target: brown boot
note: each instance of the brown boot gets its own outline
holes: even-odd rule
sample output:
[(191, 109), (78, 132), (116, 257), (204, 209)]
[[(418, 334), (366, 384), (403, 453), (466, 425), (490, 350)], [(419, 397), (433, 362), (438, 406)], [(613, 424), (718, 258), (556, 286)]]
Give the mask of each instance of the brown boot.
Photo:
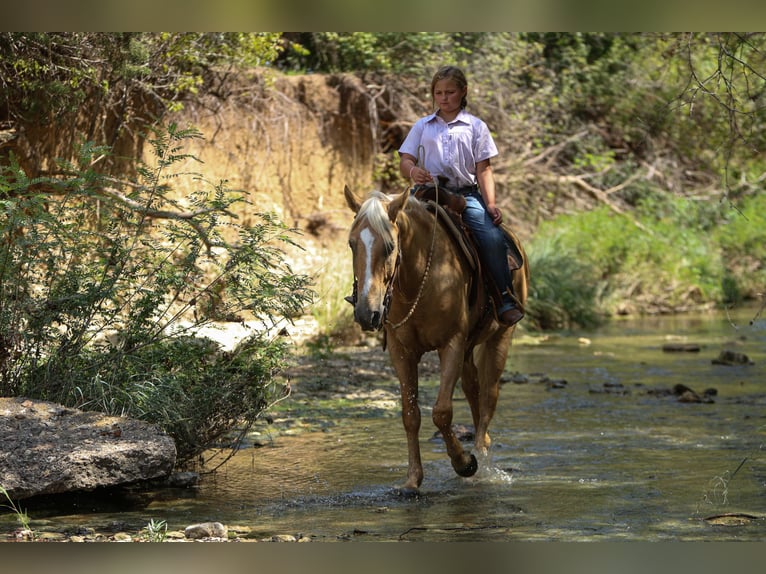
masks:
[(512, 308), (507, 310), (502, 313), (499, 318), (500, 323), (505, 326), (512, 326), (519, 322), (525, 315), (516, 307)]

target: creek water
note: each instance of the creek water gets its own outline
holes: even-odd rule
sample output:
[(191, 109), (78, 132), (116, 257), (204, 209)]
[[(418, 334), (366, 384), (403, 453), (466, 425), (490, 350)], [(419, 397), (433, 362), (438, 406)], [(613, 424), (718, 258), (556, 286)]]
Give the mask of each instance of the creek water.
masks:
[[(201, 521), (219, 521), (259, 539), (279, 534), (301, 535), (319, 541), (559, 541), (766, 540), (766, 322), (751, 308), (739, 312), (635, 319), (616, 319), (596, 331), (562, 334), (545, 338), (519, 337), (511, 351), (506, 372), (523, 374), (505, 381), (491, 431), (493, 441), (491, 456), (474, 478), (462, 479), (453, 473), (442, 442), (434, 439), (429, 410), (438, 388), (435, 380), (422, 381), (423, 426), (421, 433), (425, 478), (418, 498), (402, 498), (395, 491), (406, 475), (407, 452), (398, 408), (352, 408), (319, 415), (327, 420), (320, 430), (292, 434), (278, 432), (280, 421), (273, 423), (274, 435), (257, 447), (244, 448), (194, 490), (167, 490), (154, 494), (145, 506), (89, 509), (87, 502), (68, 512), (37, 516), (30, 511), (33, 530), (63, 530), (82, 525), (99, 530), (140, 530), (151, 520), (165, 520), (172, 531)], [(681, 383), (701, 394), (707, 389), (716, 389), (709, 402), (686, 403), (669, 390)], [(754, 364), (727, 366), (712, 363), (722, 349), (746, 354)], [(467, 404), (457, 390), (454, 423), (470, 423)], [(662, 352), (667, 341), (699, 344), (698, 352)], [(395, 399), (398, 388), (395, 380), (382, 380), (379, 387)], [(11, 530), (9, 515), (0, 515), (0, 530)]]

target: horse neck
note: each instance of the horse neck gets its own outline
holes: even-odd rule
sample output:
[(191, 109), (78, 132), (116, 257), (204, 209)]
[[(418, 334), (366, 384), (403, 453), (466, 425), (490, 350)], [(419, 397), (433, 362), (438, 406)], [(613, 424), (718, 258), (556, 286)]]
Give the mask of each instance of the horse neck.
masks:
[(399, 240), (401, 256), (399, 284), (402, 290), (408, 293), (418, 289), (430, 257), (431, 266), (437, 265), (439, 261), (451, 247), (450, 240), (446, 237), (442, 225), (435, 225), (434, 215), (421, 206), (409, 206), (402, 212), (397, 220), (399, 227)]

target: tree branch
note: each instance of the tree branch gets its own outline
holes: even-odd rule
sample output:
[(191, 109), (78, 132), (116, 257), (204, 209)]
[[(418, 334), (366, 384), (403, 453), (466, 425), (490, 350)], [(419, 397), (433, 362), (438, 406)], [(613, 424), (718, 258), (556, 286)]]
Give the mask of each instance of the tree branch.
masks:
[[(233, 218), (238, 218), (236, 214), (226, 209), (216, 208), (208, 208), (191, 211), (180, 210), (176, 211), (163, 209), (152, 209), (142, 202), (132, 199), (116, 188), (104, 186), (93, 186), (88, 189), (95, 194), (105, 196), (115, 200), (135, 211), (140, 212), (149, 217), (160, 219), (169, 219), (183, 221), (189, 224), (197, 233), (209, 251), (214, 247), (227, 247), (227, 244), (211, 240), (207, 232), (196, 219), (211, 213), (221, 213)], [(102, 181), (116, 185), (132, 187), (138, 189), (145, 187), (140, 184), (128, 181), (119, 180), (112, 177), (102, 176)], [(49, 177), (64, 176), (74, 176), (78, 174), (65, 172), (42, 172), (41, 174)]]
[[(578, 176), (559, 176), (557, 180), (567, 183), (571, 183), (580, 188), (586, 191), (597, 200), (603, 203), (613, 211), (618, 214), (627, 218), (637, 227), (651, 236), (652, 232), (610, 200), (608, 195), (627, 185), (630, 180), (630, 178), (621, 184), (605, 191), (597, 188), (589, 184), (582, 178)], [(637, 174), (634, 174), (633, 179), (637, 178)]]
[(175, 211), (148, 208), (147, 206), (128, 197), (116, 189), (104, 187), (100, 187), (97, 191), (120, 202), (134, 210), (143, 212), (147, 216), (155, 218), (180, 220), (188, 223), (197, 233), (209, 251), (212, 247), (224, 245), (218, 242), (211, 241), (207, 233), (196, 219), (197, 218), (206, 214), (219, 211), (233, 217), (237, 217), (226, 210), (221, 210), (213, 208), (199, 210), (191, 212)]

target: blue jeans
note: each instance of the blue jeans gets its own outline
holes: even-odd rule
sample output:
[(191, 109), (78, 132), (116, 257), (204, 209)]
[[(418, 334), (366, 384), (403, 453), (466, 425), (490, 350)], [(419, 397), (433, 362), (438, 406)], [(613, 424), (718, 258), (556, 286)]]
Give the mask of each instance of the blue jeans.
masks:
[(515, 307), (515, 303), (509, 295), (507, 290), (512, 289), (512, 279), (508, 264), (508, 247), (505, 234), (499, 226), (494, 225), (487, 211), (480, 191), (476, 190), (464, 195), (466, 202), (466, 207), (462, 215), (463, 220), (473, 233), (483, 266), (487, 270), (502, 294), (502, 304), (497, 310), (497, 314), (500, 315), (507, 310)]

